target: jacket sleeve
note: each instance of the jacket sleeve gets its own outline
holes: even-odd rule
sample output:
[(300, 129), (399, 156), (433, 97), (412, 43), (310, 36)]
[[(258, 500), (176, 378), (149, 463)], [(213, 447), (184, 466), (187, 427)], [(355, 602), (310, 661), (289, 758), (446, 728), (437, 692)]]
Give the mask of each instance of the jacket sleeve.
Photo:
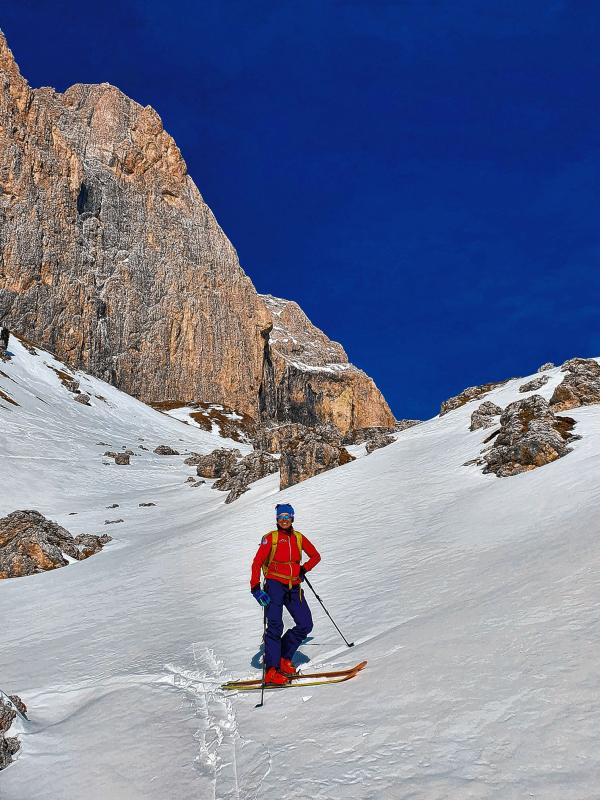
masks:
[(309, 556), (309, 560), (302, 565), (306, 573), (314, 568), (321, 560), (321, 556), (317, 550), (307, 537), (303, 535), (302, 540), (302, 546), (303, 552)]
[(261, 543), (252, 562), (250, 585), (251, 588), (260, 582), (262, 565), (267, 561), (270, 554), (271, 546), (271, 534), (268, 534), (262, 537)]

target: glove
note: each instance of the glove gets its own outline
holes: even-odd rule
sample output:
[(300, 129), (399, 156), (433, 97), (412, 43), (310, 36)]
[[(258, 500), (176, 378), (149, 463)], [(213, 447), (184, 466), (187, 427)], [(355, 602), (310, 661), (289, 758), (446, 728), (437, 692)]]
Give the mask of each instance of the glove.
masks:
[(255, 597), (260, 606), (265, 607), (270, 603), (270, 599), (269, 595), (260, 588), (260, 583), (251, 588), (251, 594)]
[(302, 583), (302, 580), (303, 582), (306, 575), (306, 570), (304, 566), (300, 566), (299, 576)]

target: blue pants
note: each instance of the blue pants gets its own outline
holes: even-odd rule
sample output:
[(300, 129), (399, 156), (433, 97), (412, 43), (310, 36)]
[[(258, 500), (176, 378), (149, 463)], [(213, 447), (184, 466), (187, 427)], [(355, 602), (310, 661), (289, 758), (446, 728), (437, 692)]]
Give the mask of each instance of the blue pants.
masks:
[[(266, 608), (267, 628), (265, 638), (265, 658), (266, 668), (273, 667), (279, 668), (280, 658), (291, 659), (301, 643), (313, 628), (313, 624), (311, 612), (303, 592), (300, 601), (300, 586), (295, 586), (290, 589), (285, 585), (274, 579), (267, 579), (265, 589), (270, 598), (270, 603)], [(292, 617), (296, 625), (283, 635), (283, 609), (284, 605)]]

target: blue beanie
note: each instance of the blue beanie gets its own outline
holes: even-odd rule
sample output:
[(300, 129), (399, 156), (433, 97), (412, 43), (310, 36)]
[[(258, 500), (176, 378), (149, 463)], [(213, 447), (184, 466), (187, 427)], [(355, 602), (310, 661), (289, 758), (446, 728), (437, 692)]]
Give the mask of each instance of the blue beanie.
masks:
[(275, 508), (276, 512), (276, 519), (281, 514), (287, 513), (294, 517), (294, 511), (293, 507), (289, 504), (277, 504)]

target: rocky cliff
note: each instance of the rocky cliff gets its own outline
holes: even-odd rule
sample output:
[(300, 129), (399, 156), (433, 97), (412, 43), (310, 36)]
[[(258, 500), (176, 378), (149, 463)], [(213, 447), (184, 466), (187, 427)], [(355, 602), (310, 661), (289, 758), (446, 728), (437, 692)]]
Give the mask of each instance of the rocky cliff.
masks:
[(261, 413), (305, 420), (324, 418), (358, 425), (387, 424), (392, 413), (368, 377), (346, 364), (347, 376), (327, 380), (313, 370), (291, 365), (282, 352), (272, 350), (269, 337), (274, 318), (241, 268), (235, 251), (189, 176), (182, 155), (152, 107), (143, 108), (111, 85), (74, 85), (61, 94), (49, 88), (31, 89), (21, 74), (0, 31), (0, 320), (74, 366), (80, 367), (148, 402), (173, 400), (221, 403), (257, 418)]
[(383, 397), (372, 380), (364, 372), (348, 362), (348, 358), (341, 344), (332, 341), (320, 330), (313, 325), (297, 303), (267, 295), (261, 295), (273, 319), (273, 327), (270, 333), (270, 358), (265, 358), (260, 400), (264, 416), (282, 421), (292, 420), (313, 427), (323, 421), (332, 422), (343, 434), (352, 429), (376, 426), (394, 428), (395, 420)]

